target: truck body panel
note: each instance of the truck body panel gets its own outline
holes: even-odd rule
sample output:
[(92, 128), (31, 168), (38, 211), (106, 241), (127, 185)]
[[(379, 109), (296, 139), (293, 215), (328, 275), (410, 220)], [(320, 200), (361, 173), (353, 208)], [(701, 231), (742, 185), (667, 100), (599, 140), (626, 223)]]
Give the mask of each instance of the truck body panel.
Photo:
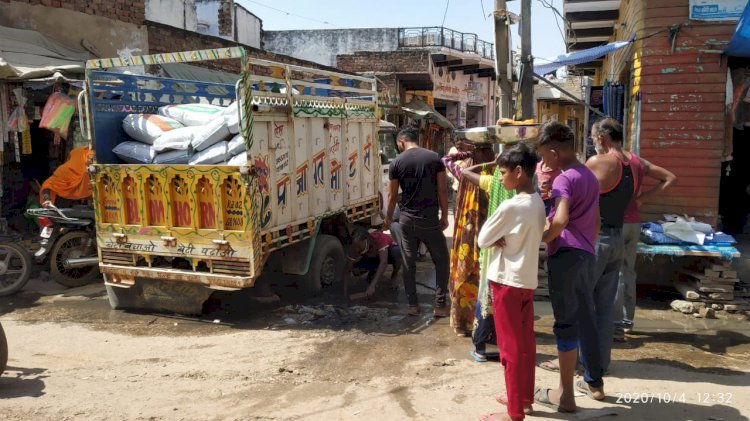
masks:
[[(342, 213), (351, 221), (364, 220), (377, 213), (380, 163), (373, 151), (377, 144), (376, 100), (347, 99), (347, 94), (362, 96), (362, 92), (374, 92), (375, 80), (244, 58), (242, 80), (235, 86), (97, 71), (87, 72), (87, 97), (96, 163), (91, 172), (94, 193), (100, 266), (109, 283), (124, 286), (134, 283), (137, 277), (196, 283), (219, 289), (252, 287), (270, 253), (314, 236), (321, 219)], [(127, 138), (120, 122), (129, 113), (157, 113), (158, 106), (185, 103), (206, 103), (225, 106), (239, 98), (238, 113), (248, 155), (248, 166), (136, 165), (120, 164), (110, 149)], [(214, 56), (239, 56), (238, 48), (227, 53), (220, 49)], [(130, 60), (148, 62), (150, 55)], [(110, 66), (99, 63), (92, 68), (102, 69)], [(175, 57), (196, 57), (185, 52)], [(122, 65), (115, 60), (111, 66)]]

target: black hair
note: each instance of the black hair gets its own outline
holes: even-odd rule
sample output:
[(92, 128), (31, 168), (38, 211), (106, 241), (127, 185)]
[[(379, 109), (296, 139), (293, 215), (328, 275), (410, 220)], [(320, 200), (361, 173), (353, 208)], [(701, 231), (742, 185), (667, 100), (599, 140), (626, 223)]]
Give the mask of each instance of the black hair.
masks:
[(409, 125), (402, 127), (397, 135), (397, 139), (404, 138), (405, 141), (417, 144), (419, 143), (419, 131), (416, 127)]
[(593, 128), (598, 132), (604, 135), (608, 135), (612, 140), (618, 143), (623, 143), (623, 128), (621, 124), (615, 119), (610, 117), (605, 117), (598, 120), (594, 123)]
[(497, 166), (513, 170), (519, 165), (530, 179), (534, 176), (535, 171), (538, 160), (538, 156), (528, 146), (523, 143), (519, 143), (504, 151), (497, 159)]
[(560, 145), (568, 147), (572, 149), (575, 145), (575, 137), (572, 131), (568, 126), (556, 121), (552, 121), (544, 124), (540, 129), (537, 145), (539, 146), (556, 145)]
[(369, 231), (366, 229), (362, 227), (356, 227), (353, 231), (352, 236), (352, 240), (355, 241), (364, 241), (368, 239), (369, 237)]

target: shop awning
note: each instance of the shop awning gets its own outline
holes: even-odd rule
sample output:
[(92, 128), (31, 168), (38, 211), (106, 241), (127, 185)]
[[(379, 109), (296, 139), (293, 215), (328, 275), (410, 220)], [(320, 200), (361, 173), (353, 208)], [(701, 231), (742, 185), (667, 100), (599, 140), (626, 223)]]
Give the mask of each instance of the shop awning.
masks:
[(536, 58), (534, 61), (534, 73), (541, 75), (553, 72), (559, 68), (565, 66), (571, 66), (586, 63), (597, 59), (629, 45), (634, 39), (626, 41), (619, 41), (583, 50), (576, 51), (560, 55), (554, 58), (548, 59)]
[(453, 130), (455, 128), (452, 123), (448, 120), (432, 107), (419, 99), (411, 99), (413, 100), (401, 107), (408, 116), (416, 120), (420, 120), (424, 119), (445, 128)]
[(68, 48), (48, 38), (36, 31), (11, 28), (0, 26), (0, 79), (21, 81), (26, 80), (82, 78), (85, 71), (85, 61), (90, 57), (87, 52)]
[(735, 32), (726, 49), (723, 53), (730, 56), (743, 57), (750, 57), (750, 2), (748, 2), (737, 25)]

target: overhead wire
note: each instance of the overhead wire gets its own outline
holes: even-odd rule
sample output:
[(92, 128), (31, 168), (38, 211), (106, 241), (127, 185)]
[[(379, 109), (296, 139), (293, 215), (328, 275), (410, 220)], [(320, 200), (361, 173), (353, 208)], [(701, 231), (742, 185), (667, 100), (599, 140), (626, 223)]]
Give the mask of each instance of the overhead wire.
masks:
[(323, 21), (305, 16), (300, 15), (270, 6), (254, 0), (243, 0), (266, 8), (285, 14), (288, 16), (293, 16), (302, 19), (331, 26), (335, 28), (341, 28), (338, 26), (326, 21)]
[[(566, 52), (576, 44), (577, 44), (577, 37), (575, 33), (572, 29), (572, 25), (570, 21), (562, 15), (558, 9), (548, 0), (537, 0), (546, 8), (551, 9), (556, 16), (555, 19), (556, 24), (562, 35), (563, 41), (566, 46)], [(568, 45), (567, 38), (563, 32), (559, 24), (558, 17), (564, 22), (569, 33), (573, 35), (573, 40), (572, 44)]]

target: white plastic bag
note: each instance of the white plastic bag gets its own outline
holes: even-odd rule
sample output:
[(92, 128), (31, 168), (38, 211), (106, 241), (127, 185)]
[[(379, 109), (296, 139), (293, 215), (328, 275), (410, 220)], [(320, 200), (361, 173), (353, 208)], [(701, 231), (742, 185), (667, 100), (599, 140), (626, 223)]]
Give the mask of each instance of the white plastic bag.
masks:
[(170, 150), (157, 154), (154, 158), (152, 164), (160, 164), (167, 165), (172, 164), (176, 165), (181, 164), (188, 164), (192, 153), (188, 150)]
[(245, 153), (241, 153), (235, 156), (234, 156), (228, 161), (227, 165), (236, 166), (240, 166), (247, 165), (247, 154)]
[(662, 226), (666, 236), (685, 242), (701, 245), (703, 246), (706, 235), (703, 233), (696, 231), (691, 227), (691, 223), (681, 219), (677, 222), (665, 222)]
[(232, 156), (242, 153), (246, 151), (245, 141), (242, 135), (237, 134), (228, 144), (228, 154)]
[(155, 156), (155, 153), (152, 146), (141, 142), (131, 141), (127, 141), (119, 144), (112, 150), (120, 159), (129, 164), (151, 164)]
[(129, 114), (123, 119), (122, 126), (126, 134), (135, 140), (146, 143), (151, 144), (160, 136), (165, 133), (175, 129), (185, 127), (181, 123), (171, 118), (152, 114)]
[(227, 146), (228, 142), (223, 141), (213, 145), (205, 150), (196, 153), (190, 158), (189, 163), (191, 165), (206, 165), (224, 163), (228, 160), (229, 156), (227, 154)]
[(207, 104), (181, 104), (164, 106), (159, 108), (159, 115), (170, 117), (178, 121), (187, 126), (201, 126), (206, 124), (217, 117), (222, 116), (226, 107)]
[(235, 101), (225, 109), (224, 113), (224, 117), (228, 128), (231, 134), (237, 134), (240, 132), (239, 121), (238, 106), (238, 102)]
[(165, 133), (158, 137), (153, 143), (154, 150), (158, 153), (169, 150), (182, 151), (187, 151), (190, 147), (195, 133), (198, 128), (192, 127), (184, 127), (175, 129)]
[(198, 128), (194, 135), (191, 143), (193, 148), (197, 151), (202, 151), (223, 140), (230, 136), (230, 134), (223, 116), (221, 116), (208, 122), (205, 126)]

